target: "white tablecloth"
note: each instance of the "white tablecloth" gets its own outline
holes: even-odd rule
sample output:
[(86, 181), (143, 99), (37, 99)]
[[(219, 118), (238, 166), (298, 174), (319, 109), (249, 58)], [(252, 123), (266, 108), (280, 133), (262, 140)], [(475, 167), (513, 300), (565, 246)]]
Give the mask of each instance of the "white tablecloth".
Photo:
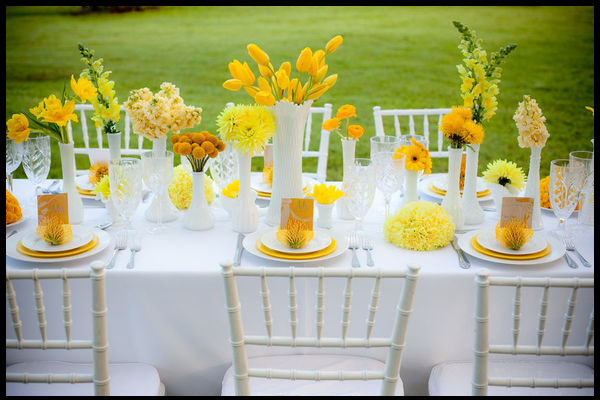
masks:
[[(119, 252), (114, 269), (107, 271), (109, 358), (111, 362), (140, 362), (152, 364), (158, 369), (168, 395), (216, 395), (220, 393), (222, 378), (232, 359), (219, 261), (233, 258), (237, 236), (224, 210), (214, 207), (216, 226), (207, 232), (186, 231), (182, 227), (182, 218), (167, 224), (169, 232), (161, 235), (143, 234), (142, 250), (136, 255), (136, 269), (125, 269), (129, 252)], [(595, 268), (570, 269), (563, 258), (547, 264), (525, 267), (490, 263), (470, 256), (472, 267), (468, 270), (459, 269), (456, 255), (450, 246), (431, 252), (419, 252), (400, 249), (384, 241), (381, 229), (383, 218), (382, 199), (378, 193), (364, 229), (372, 236), (374, 245), (373, 255), (377, 268), (404, 268), (409, 261), (421, 265), (400, 373), (407, 395), (427, 395), (427, 380), (432, 366), (448, 359), (470, 360), (473, 332), (474, 275), (479, 268), (486, 267), (494, 274), (514, 276), (593, 277)], [(260, 305), (259, 282), (241, 277), (238, 282), (248, 334), (265, 334), (263, 315)], [(340, 336), (343, 279), (326, 282), (324, 335)], [(49, 338), (64, 339), (60, 283), (43, 281)], [(287, 279), (269, 280), (275, 335), (289, 335)], [(356, 278), (353, 283), (352, 313), (349, 335), (362, 336), (373, 282)], [(90, 295), (88, 286), (72, 281), (74, 339), (90, 334)], [(382, 285), (374, 336), (389, 335), (400, 281)], [(313, 283), (297, 279), (298, 303), (303, 310), (299, 317), (299, 334), (314, 335), (315, 287)], [(42, 352), (10, 350), (6, 354), (6, 364), (39, 358), (91, 362), (91, 351), (55, 350)], [(33, 289), (18, 281), (18, 288), (25, 288), (18, 298), (26, 338), (40, 338), (33, 298)], [(560, 329), (569, 291), (551, 291), (549, 315), (545, 343), (551, 343)], [(33, 264), (6, 258), (7, 268), (19, 269), (60, 267), (85, 268), (95, 259), (108, 261), (113, 252), (113, 241), (108, 248), (93, 257), (59, 264)], [(511, 336), (511, 307), (513, 292), (499, 292), (502, 302), (491, 302), (493, 315), (503, 315), (504, 324), (491, 326), (493, 335), (508, 340)], [(534, 344), (539, 299), (532, 307), (523, 307), (520, 344)], [(579, 227), (573, 217), (569, 222), (576, 235), (578, 249), (593, 264), (593, 227)], [(84, 224), (93, 225), (109, 217), (99, 202), (85, 199)], [(588, 318), (593, 306), (593, 295), (582, 294), (578, 299), (575, 318)], [(332, 259), (303, 265), (331, 267), (351, 265), (351, 251)], [(279, 353), (304, 353), (303, 349), (249, 347), (249, 356)], [(287, 264), (264, 260), (244, 252), (242, 266), (278, 266), (284, 268)], [(22, 202), (34, 192), (27, 180), (15, 180), (15, 193)], [(384, 361), (385, 350), (324, 350), (330, 353), (367, 354)], [(144, 233), (150, 225), (142, 216), (148, 203), (141, 203), (133, 224)], [(20, 233), (36, 227), (36, 216), (30, 210), (28, 221), (16, 227)], [(556, 228), (557, 221), (553, 214), (542, 211), (545, 230)], [(335, 229), (344, 232), (352, 229), (354, 222), (335, 219)], [(15, 338), (7, 305), (6, 320), (6, 338)], [(574, 329), (568, 344), (581, 343), (585, 333)], [(538, 300), (541, 292), (523, 290), (524, 301), (531, 296)], [(492, 213), (486, 213), (486, 225), (493, 226)], [(365, 269), (365, 252), (359, 251), (359, 257)], [(395, 195), (392, 210), (397, 209), (399, 198)], [(120, 228), (111, 227), (106, 230), (113, 235)]]

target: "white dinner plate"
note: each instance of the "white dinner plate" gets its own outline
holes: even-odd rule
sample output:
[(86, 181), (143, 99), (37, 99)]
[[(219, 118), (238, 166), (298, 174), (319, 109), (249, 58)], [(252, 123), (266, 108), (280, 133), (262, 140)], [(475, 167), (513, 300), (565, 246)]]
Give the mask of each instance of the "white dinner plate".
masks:
[(268, 260), (276, 261), (290, 265), (313, 262), (319, 262), (339, 256), (348, 250), (347, 241), (344, 233), (332, 231), (330, 234), (331, 238), (336, 241), (336, 249), (330, 254), (315, 259), (293, 260), (286, 260), (270, 256), (259, 251), (256, 247), (257, 240), (262, 237), (267, 229), (271, 229), (270, 227), (247, 235), (243, 241), (243, 247), (245, 251), (257, 257)]
[(87, 175), (79, 175), (75, 177), (75, 181), (78, 188), (85, 191), (90, 191), (94, 189), (94, 185), (89, 181), (89, 175), (85, 174)]
[(12, 223), (6, 225), (6, 228), (9, 228), (21, 224), (27, 220), (28, 220), (29, 214), (28, 208), (21, 208), (22, 215), (20, 219)]
[(37, 235), (35, 228), (25, 234), (21, 241), (22, 245), (31, 250), (45, 252), (61, 252), (74, 249), (82, 246), (88, 243), (93, 239), (92, 228), (80, 225), (72, 225), (73, 239), (67, 243), (59, 245), (52, 245), (46, 242)]
[(566, 250), (563, 242), (555, 238), (550, 235), (546, 238), (551, 247), (551, 253), (538, 259), (526, 260), (510, 260), (497, 258), (482, 254), (473, 249), (470, 243), (473, 236), (482, 232), (478, 230), (466, 233), (458, 238), (458, 246), (467, 253), (467, 254), (477, 258), (495, 263), (511, 265), (519, 265), (523, 266), (545, 264), (559, 259), (564, 256)]
[(317, 229), (314, 230), (314, 237), (304, 248), (298, 249), (293, 249), (280, 243), (276, 237), (277, 228), (270, 228), (264, 231), (264, 233), (261, 237), (261, 242), (267, 247), (273, 250), (286, 253), (295, 254), (299, 254), (308, 253), (321, 250), (325, 248), (331, 244), (331, 236), (329, 232), (325, 230)]
[[(423, 194), (436, 199), (441, 200), (445, 197), (431, 190), (429, 187), (430, 183), (431, 185), (435, 179), (437, 179), (442, 175), (448, 175), (446, 174), (433, 174), (423, 177), (418, 183), (418, 191)], [(478, 201), (481, 203), (482, 202), (493, 200), (490, 192), (486, 196), (478, 197)]]
[(483, 247), (496, 252), (513, 255), (524, 255), (536, 253), (546, 249), (547, 245), (547, 237), (541, 232), (534, 232), (532, 239), (518, 250), (514, 250), (503, 247), (497, 240), (495, 234), (495, 228), (489, 229), (481, 230), (476, 240)]
[(97, 229), (91, 231), (97, 235), (99, 240), (97, 245), (93, 248), (86, 252), (70, 256), (53, 258), (38, 258), (29, 256), (18, 252), (16, 248), (18, 241), (22, 239), (24, 235), (14, 235), (6, 240), (6, 254), (7, 256), (17, 260), (39, 264), (48, 263), (56, 263), (81, 259), (97, 254), (106, 248), (111, 243), (111, 236), (107, 232)]

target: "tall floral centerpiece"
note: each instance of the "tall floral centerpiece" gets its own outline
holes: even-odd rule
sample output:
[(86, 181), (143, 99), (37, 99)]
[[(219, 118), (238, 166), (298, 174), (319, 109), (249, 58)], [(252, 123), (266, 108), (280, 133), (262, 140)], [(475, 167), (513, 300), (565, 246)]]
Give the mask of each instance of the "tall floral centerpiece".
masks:
[(483, 174), (483, 178), (491, 192), (496, 208), (496, 216), (499, 220), (501, 216), (502, 199), (507, 196), (518, 196), (520, 192), (525, 186), (525, 176), (522, 170), (516, 163), (499, 159), (488, 164)]
[(394, 153), (394, 158), (400, 159), (400, 154), (404, 154), (405, 158), (405, 164), (406, 184), (403, 202), (402, 204), (405, 205), (414, 201), (418, 201), (417, 184), (419, 171), (424, 173), (422, 174), (431, 174), (432, 161), (428, 149), (422, 144), (411, 137), (410, 140), (413, 145), (403, 145), (396, 149)]
[(226, 107), (218, 117), (217, 122), (219, 133), (222, 138), (231, 144), (238, 154), (239, 166), (239, 183), (238, 194), (235, 205), (232, 210), (232, 222), (233, 230), (240, 233), (249, 233), (255, 231), (258, 225), (258, 210), (250, 191), (251, 157), (263, 151), (268, 140), (272, 137), (276, 127), (275, 119), (271, 110), (264, 106), (258, 105), (236, 105), (231, 107)]
[(535, 230), (543, 229), (540, 204), (539, 174), (541, 154), (541, 150), (545, 145), (549, 135), (544, 122), (547, 119), (542, 115), (542, 111), (535, 100), (528, 95), (524, 95), (523, 100), (519, 105), (513, 117), (519, 133), (518, 139), (518, 143), (521, 148), (531, 148), (530, 161), (527, 182), (525, 189), (524, 196), (534, 198), (534, 205), (532, 219), (532, 228)]
[[(130, 91), (129, 97), (124, 105), (131, 119), (134, 132), (152, 141), (153, 145), (153, 151), (157, 154), (162, 154), (166, 149), (167, 136), (169, 131), (178, 134), (181, 130), (192, 127), (200, 123), (202, 108), (185, 105), (179, 94), (179, 89), (171, 83), (164, 82), (157, 93), (152, 93), (147, 87)], [(154, 194), (153, 201), (146, 211), (145, 216), (147, 220), (154, 222), (161, 221), (168, 222), (177, 218), (177, 211), (170, 201), (167, 188), (163, 192)], [(168, 206), (161, 209), (158, 205), (160, 201)], [(163, 214), (161, 219), (159, 213)]]
[[(327, 120), (322, 124), (322, 128), (328, 131), (337, 133), (341, 140), (343, 160), (343, 165), (342, 188), (345, 193), (349, 188), (351, 166), (354, 164), (356, 143), (364, 133), (364, 128), (356, 124), (350, 124), (350, 118), (357, 117), (356, 109), (353, 105), (348, 104), (340, 106), (337, 111), (335, 117)], [(354, 215), (350, 211), (348, 207), (348, 199), (345, 197), (340, 199), (336, 204), (337, 213), (339, 218), (350, 220), (354, 219)], [(346, 135), (340, 132), (343, 124)]]
[(251, 43), (246, 47), (250, 56), (257, 64), (260, 75), (257, 79), (246, 62), (242, 63), (236, 59), (228, 64), (232, 78), (223, 83), (223, 87), (234, 92), (243, 88), (259, 105), (271, 107), (276, 120), (276, 129), (273, 139), (273, 177), (271, 199), (265, 222), (272, 226), (279, 224), (282, 198), (303, 198), (302, 165), (302, 148), (304, 129), (312, 103), (333, 86), (337, 79), (337, 74), (326, 76), (329, 68), (325, 62), (326, 55), (334, 52), (343, 40), (341, 36), (336, 36), (328, 42), (324, 50), (319, 49), (314, 52), (308, 47), (302, 50), (296, 61), (296, 76), (292, 77), (292, 65), (289, 61), (283, 62), (276, 71), (268, 55), (255, 44)]
[[(460, 33), (462, 37), (459, 47), (464, 57), (463, 63), (457, 66), (462, 81), (461, 90), (461, 96), (463, 100), (463, 106), (471, 110), (473, 123), (480, 125), (489, 120), (495, 115), (498, 103), (496, 97), (499, 93), (499, 86), (502, 69), (500, 65), (504, 62), (504, 58), (516, 48), (515, 43), (503, 47), (489, 55), (481, 46), (483, 41), (476, 38), (476, 32), (459, 22), (455, 20), (453, 23)], [(464, 215), (464, 223), (470, 225), (481, 223), (484, 217), (483, 211), (479, 204), (476, 187), (479, 149), (484, 137), (482, 133), (480, 141), (465, 142), (467, 158), (466, 162), (464, 192), (462, 196), (463, 208), (470, 211)]]

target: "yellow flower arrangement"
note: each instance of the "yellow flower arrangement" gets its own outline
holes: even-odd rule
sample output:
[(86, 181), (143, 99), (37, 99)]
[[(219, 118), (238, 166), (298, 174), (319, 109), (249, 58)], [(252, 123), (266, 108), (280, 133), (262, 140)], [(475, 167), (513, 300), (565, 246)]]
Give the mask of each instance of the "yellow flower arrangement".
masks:
[(105, 162), (98, 162), (90, 167), (89, 172), (89, 179), (90, 183), (94, 185), (98, 183), (104, 176), (108, 175), (108, 164)]
[(426, 174), (431, 174), (432, 161), (428, 149), (422, 144), (418, 142), (413, 138), (409, 139), (413, 144), (408, 146), (404, 145), (401, 146), (395, 150), (393, 158), (395, 159), (399, 159), (401, 154), (405, 154), (405, 169), (417, 172), (422, 171)]
[(274, 134), (276, 127), (275, 120), (271, 111), (264, 106), (256, 105), (246, 105), (240, 104), (230, 107), (226, 107), (217, 118), (217, 123), (220, 136), (226, 141), (231, 142), (235, 150), (241, 153), (249, 155), (254, 155), (260, 153), (264, 148), (266, 143)]
[(22, 211), (19, 203), (15, 196), (10, 193), (8, 189), (6, 189), (6, 225), (16, 222), (21, 219), (22, 215)]
[[(349, 123), (350, 118), (357, 117), (356, 109), (353, 105), (347, 104), (340, 107), (337, 111), (336, 116), (325, 121), (322, 125), (323, 130), (332, 131), (336, 132), (342, 139), (347, 139), (351, 138), (357, 141), (364, 133), (364, 128), (359, 125)], [(339, 131), (340, 124), (344, 119), (346, 122), (346, 130), (348, 137), (343, 136)]]
[[(193, 186), (193, 180), (190, 174), (189, 174), (181, 164), (174, 168), (174, 177), (168, 189), (169, 197), (175, 207), (180, 210), (189, 208), (192, 200)], [(207, 202), (209, 205), (214, 201), (216, 195), (213, 188), (213, 181), (206, 173), (204, 176), (204, 191)]]
[(484, 130), (481, 124), (474, 122), (472, 112), (469, 108), (463, 107), (452, 107), (452, 111), (442, 117), (440, 129), (448, 139), (452, 148), (461, 148), (467, 144), (479, 144), (483, 142), (484, 136)]
[(234, 180), (226, 186), (222, 188), (221, 193), (222, 195), (233, 199), (238, 197), (239, 191), (239, 180), (237, 179), (235, 180)]
[(514, 250), (519, 250), (524, 245), (532, 239), (533, 235), (533, 231), (523, 220), (512, 219), (501, 226), (501, 222), (498, 222), (495, 228), (495, 233), (497, 241), (506, 248)]
[[(236, 59), (228, 64), (232, 78), (223, 83), (223, 87), (228, 90), (237, 91), (243, 88), (259, 105), (272, 106), (275, 102), (285, 100), (299, 104), (307, 100), (316, 100), (335, 84), (337, 80), (337, 73), (324, 78), (328, 70), (328, 66), (325, 62), (326, 55), (334, 52), (343, 41), (343, 37), (338, 35), (330, 40), (325, 47), (325, 50), (318, 49), (313, 53), (309, 47), (304, 48), (300, 53), (296, 62), (297, 77), (292, 78), (292, 64), (288, 61), (283, 62), (276, 72), (267, 53), (254, 43), (249, 44), (247, 48), (249, 55), (257, 64), (260, 75), (257, 79), (247, 62), (242, 63)], [(302, 80), (306, 75), (306, 79), (303, 84)]]
[(525, 175), (521, 168), (516, 166), (518, 165), (514, 162), (498, 159), (488, 164), (482, 176), (483, 180), (490, 183), (502, 185), (514, 195), (518, 195), (521, 190), (525, 188)]
[(293, 220), (288, 223), (286, 229), (280, 229), (276, 232), (276, 236), (279, 242), (291, 248), (295, 249), (299, 249), (304, 247), (311, 241), (314, 236), (314, 232), (311, 230), (306, 230), (305, 225), (301, 222), (297, 220)]
[(185, 105), (183, 100), (179, 94), (179, 89), (171, 83), (165, 82), (160, 85), (160, 90), (155, 95), (147, 88), (143, 88), (131, 91), (127, 100), (124, 105), (131, 118), (134, 132), (140, 134), (149, 139), (162, 138), (166, 136), (169, 130), (176, 134), (183, 129), (192, 127), (200, 123), (202, 108)]
[(105, 198), (103, 199), (108, 199), (110, 196), (110, 194), (109, 175), (107, 174), (102, 177), (95, 185), (93, 191), (96, 194), (100, 194)]
[(23, 114), (13, 114), (11, 119), (7, 120), (7, 125), (8, 131), (7, 136), (11, 139), (16, 143), (19, 143), (28, 139), (30, 133), (29, 124), (27, 117)]
[(216, 158), (220, 152), (225, 151), (226, 144), (215, 136), (207, 131), (193, 133), (187, 132), (180, 134), (175, 134), (170, 137), (170, 140), (173, 145), (173, 151), (178, 154), (187, 158), (190, 163), (191, 167), (194, 172), (202, 172), (209, 158)]
[(305, 195), (308, 197), (313, 197), (317, 203), (322, 204), (332, 204), (344, 195), (344, 192), (340, 190), (334, 185), (317, 184), (312, 187), (312, 192)]
[(549, 136), (545, 123), (546, 118), (542, 115), (542, 111), (537, 104), (536, 100), (527, 95), (524, 95), (523, 100), (519, 105), (513, 117), (519, 132), (518, 143), (521, 148), (529, 147), (530, 148), (536, 147), (537, 148), (544, 146)]
[(57, 217), (53, 216), (45, 219), (42, 224), (38, 225), (36, 232), (39, 237), (46, 242), (52, 245), (60, 245), (71, 241), (73, 237), (72, 229), (70, 224), (63, 224)]
[(455, 226), (450, 215), (447, 214), (439, 204), (423, 201), (415, 201), (408, 204), (401, 208), (398, 212), (387, 217), (384, 223), (384, 236), (387, 241), (397, 246), (411, 250), (424, 251), (434, 250), (438, 248), (446, 246), (450, 241), (454, 233)]

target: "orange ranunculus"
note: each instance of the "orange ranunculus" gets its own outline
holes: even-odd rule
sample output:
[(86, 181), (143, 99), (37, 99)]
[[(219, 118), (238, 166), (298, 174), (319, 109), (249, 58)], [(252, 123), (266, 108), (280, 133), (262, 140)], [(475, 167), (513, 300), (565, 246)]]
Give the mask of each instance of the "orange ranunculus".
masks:
[(332, 118), (330, 119), (329, 119), (322, 124), (322, 128), (325, 130), (330, 131), (339, 127), (340, 120), (337, 118)]
[(340, 107), (337, 112), (336, 116), (338, 119), (342, 119), (352, 117), (356, 117), (356, 109), (354, 106), (350, 105), (347, 104)]
[(363, 134), (364, 133), (364, 129), (362, 126), (358, 125), (349, 125), (348, 128), (348, 136), (352, 137), (352, 138), (356, 139), (360, 138)]

